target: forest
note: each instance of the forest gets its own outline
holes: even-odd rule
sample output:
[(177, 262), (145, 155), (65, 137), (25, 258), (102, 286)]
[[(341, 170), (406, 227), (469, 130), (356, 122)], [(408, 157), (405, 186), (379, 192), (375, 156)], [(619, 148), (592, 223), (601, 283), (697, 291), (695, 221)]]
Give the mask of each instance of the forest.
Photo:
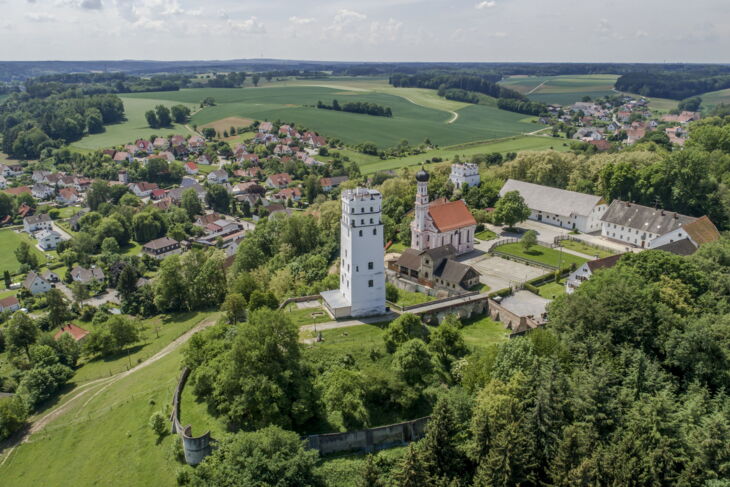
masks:
[(539, 102), (534, 102), (527, 100), (520, 100), (512, 98), (501, 98), (497, 100), (498, 108), (519, 113), (537, 116), (549, 113), (548, 112), (546, 104)]
[(425, 71), (411, 75), (395, 73), (389, 77), (389, 83), (395, 87), (414, 87), (438, 90), (457, 89), (471, 91), (498, 98), (511, 98), (524, 99), (523, 95), (513, 90), (501, 86), (496, 83), (501, 79), (501, 75), (480, 73), (478, 74), (458, 72), (454, 73), (439, 71)]
[(648, 96), (680, 100), (708, 92), (726, 89), (730, 86), (730, 74), (724, 73), (718, 73), (713, 70), (709, 72), (700, 71), (687, 73), (663, 72), (635, 72), (625, 74), (618, 78), (615, 86), (617, 90)]
[(386, 107), (368, 102), (347, 102), (341, 105), (335, 98), (330, 106), (318, 100), (316, 107), (319, 109), (325, 109), (330, 110), (364, 114), (375, 116), (392, 117), (393, 115), (390, 107)]

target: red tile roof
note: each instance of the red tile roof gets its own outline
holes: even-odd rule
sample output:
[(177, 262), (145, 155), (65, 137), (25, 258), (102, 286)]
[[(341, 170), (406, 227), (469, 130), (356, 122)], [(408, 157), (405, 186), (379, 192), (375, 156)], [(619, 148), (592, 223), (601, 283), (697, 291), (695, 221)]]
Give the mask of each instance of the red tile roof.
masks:
[(90, 332), (73, 324), (68, 324), (62, 326), (58, 332), (54, 336), (54, 340), (59, 340), (64, 333), (68, 333), (77, 342), (81, 340), (90, 333)]
[(19, 305), (19, 302), (17, 298), (18, 297), (12, 296), (11, 296), (1, 299), (0, 300), (0, 308), (10, 308), (8, 307)]
[(429, 206), (429, 213), (435, 225), (440, 232), (444, 232), (469, 226), (476, 225), (476, 221), (464, 202), (460, 200), (449, 202), (443, 198), (433, 201)]

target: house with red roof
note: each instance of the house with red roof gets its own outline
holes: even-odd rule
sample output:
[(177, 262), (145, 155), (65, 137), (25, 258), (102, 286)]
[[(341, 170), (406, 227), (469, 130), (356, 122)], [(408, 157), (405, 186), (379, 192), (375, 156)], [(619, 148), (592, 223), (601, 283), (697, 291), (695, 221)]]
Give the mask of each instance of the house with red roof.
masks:
[(16, 311), (20, 309), (20, 305), (17, 297), (13, 296), (9, 296), (0, 300), (0, 312), (11, 311)]
[(278, 173), (269, 176), (265, 182), (268, 186), (275, 188), (281, 189), (285, 188), (290, 185), (292, 181), (291, 176), (287, 173)]
[(62, 325), (58, 332), (54, 336), (54, 340), (58, 341), (64, 334), (67, 334), (73, 338), (77, 342), (81, 342), (88, 336), (90, 332), (74, 324), (65, 324), (67, 325)]
[(193, 162), (187, 162), (184, 166), (187, 174), (194, 175), (198, 174), (198, 166)]

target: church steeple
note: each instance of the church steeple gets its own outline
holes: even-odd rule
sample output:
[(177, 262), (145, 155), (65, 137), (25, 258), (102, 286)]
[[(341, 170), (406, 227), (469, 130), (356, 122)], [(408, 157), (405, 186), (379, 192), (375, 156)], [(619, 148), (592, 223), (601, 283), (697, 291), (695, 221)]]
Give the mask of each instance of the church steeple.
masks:
[(415, 216), (414, 223), (412, 227), (412, 232), (411, 247), (418, 250), (423, 250), (427, 248), (425, 237), (426, 220), (428, 212), (429, 201), (428, 192), (428, 188), (429, 174), (422, 168), (416, 174), (417, 186), (417, 190), (415, 206)]

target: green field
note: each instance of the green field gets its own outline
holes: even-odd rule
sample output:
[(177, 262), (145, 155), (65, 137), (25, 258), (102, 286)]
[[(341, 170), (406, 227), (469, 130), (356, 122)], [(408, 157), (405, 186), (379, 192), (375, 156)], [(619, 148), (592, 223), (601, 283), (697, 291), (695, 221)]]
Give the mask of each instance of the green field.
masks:
[(532, 247), (526, 252), (521, 243), (510, 243), (498, 247), (494, 250), (499, 253), (521, 258), (526, 259), (539, 264), (543, 264), (553, 267), (564, 267), (572, 264), (581, 265), (587, 261), (587, 259), (553, 249), (537, 245)]
[(582, 253), (591, 256), (595, 256), (595, 258), (602, 258), (610, 256), (615, 254), (615, 252), (610, 252), (590, 245), (586, 243), (570, 240), (562, 240), (560, 243), (562, 247)]
[(543, 285), (537, 288), (540, 296), (546, 299), (554, 299), (561, 295), (565, 294), (565, 284), (564, 280), (557, 282), (550, 282)]
[(553, 104), (568, 105), (580, 101), (586, 96), (597, 98), (615, 94), (613, 87), (618, 76), (610, 74), (596, 74), (594, 75), (582, 75), (540, 76), (516, 76), (500, 81), (501, 84), (529, 96), (530, 100)]
[(11, 229), (0, 230), (0, 249), (3, 249), (0, 253), (0, 273), (8, 270), (12, 274), (16, 273), (20, 265), (15, 256), (14, 250), (24, 241), (31, 245), (31, 251), (38, 257), (41, 264), (45, 262), (45, 258), (42, 252), (35, 247), (36, 242), (25, 233), (17, 233)]
[(322, 307), (297, 309), (296, 305), (293, 303), (286, 308), (286, 315), (293, 321), (295, 325), (299, 326), (332, 321), (332, 319)]
[(701, 95), (703, 108), (711, 109), (720, 104), (730, 104), (730, 89), (723, 90), (705, 93)]
[(396, 304), (403, 307), (407, 307), (432, 301), (437, 299), (429, 295), (417, 292), (411, 292), (399, 289), (398, 294), (398, 300)]
[(464, 321), (464, 326), (461, 331), (466, 344), (471, 350), (488, 347), (493, 344), (501, 342), (507, 339), (509, 335), (503, 323), (497, 322), (486, 316), (479, 317)]
[[(162, 98), (163, 93), (152, 93), (156, 96), (141, 99), (124, 96), (122, 100), (124, 104), (127, 121), (121, 123), (106, 126), (104, 132), (87, 136), (72, 144), (73, 148), (88, 150), (100, 149), (133, 142), (139, 138), (148, 138), (153, 135), (165, 136), (173, 134), (189, 134), (183, 125), (174, 124), (172, 128), (154, 129), (149, 127), (144, 116), (145, 112), (160, 104), (165, 105), (169, 107), (176, 104), (167, 99)], [(198, 104), (189, 104), (192, 111), (196, 108)]]

